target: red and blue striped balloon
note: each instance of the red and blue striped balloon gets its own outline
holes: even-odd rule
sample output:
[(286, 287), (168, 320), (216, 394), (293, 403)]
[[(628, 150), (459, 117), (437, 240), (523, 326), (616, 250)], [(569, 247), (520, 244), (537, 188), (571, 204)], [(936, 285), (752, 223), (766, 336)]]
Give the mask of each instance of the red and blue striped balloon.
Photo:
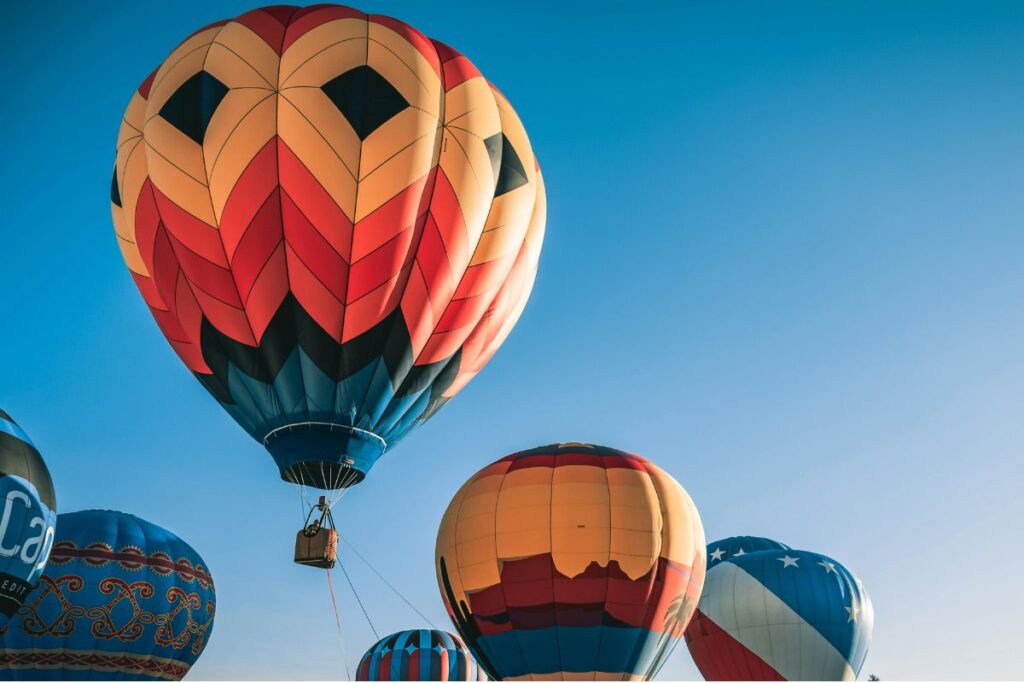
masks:
[(356, 671), (356, 680), (363, 681), (464, 681), (487, 680), (487, 677), (474, 660), (463, 642), (456, 636), (440, 630), (415, 629), (394, 633), (380, 640), (365, 653)]

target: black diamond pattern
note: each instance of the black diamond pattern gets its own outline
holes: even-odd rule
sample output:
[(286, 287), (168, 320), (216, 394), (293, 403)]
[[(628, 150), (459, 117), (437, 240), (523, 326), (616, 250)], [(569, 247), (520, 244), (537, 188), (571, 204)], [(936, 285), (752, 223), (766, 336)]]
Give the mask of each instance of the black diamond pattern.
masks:
[(161, 109), (159, 115), (184, 134), (201, 145), (207, 129), (215, 111), (229, 90), (226, 86), (208, 72), (200, 71), (185, 82), (174, 92)]
[(115, 168), (113, 175), (111, 189), (111, 200), (113, 204), (119, 207), (122, 207), (122, 204), (119, 192), (117, 181), (117, 173)]
[(484, 142), (497, 177), (494, 197), (502, 195), (518, 188), (528, 183), (527, 174), (519, 156), (504, 133), (498, 133), (484, 140)]
[(379, 127), (409, 106), (408, 102), (387, 80), (367, 65), (361, 65), (335, 78), (321, 86), (322, 90), (348, 121), (360, 139), (364, 140)]

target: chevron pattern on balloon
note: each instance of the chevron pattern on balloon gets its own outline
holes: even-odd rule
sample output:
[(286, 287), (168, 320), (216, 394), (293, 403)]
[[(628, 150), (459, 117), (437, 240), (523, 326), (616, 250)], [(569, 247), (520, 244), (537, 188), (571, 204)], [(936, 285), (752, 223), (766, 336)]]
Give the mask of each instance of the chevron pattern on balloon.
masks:
[(262, 8), (197, 31), (177, 47), (131, 98), (121, 127), (111, 197), (116, 232), (126, 264), (160, 328), (183, 362), (253, 437), (267, 444), (286, 478), (296, 478), (293, 443), (286, 447), (274, 430), (318, 423), (358, 431), (371, 447), (351, 465), (363, 476), (379, 455), (458, 392), (492, 357), (523, 311), (533, 285), (544, 232), (546, 205), (542, 178), (524, 128), (511, 106), (464, 55), (396, 20), (334, 5)]

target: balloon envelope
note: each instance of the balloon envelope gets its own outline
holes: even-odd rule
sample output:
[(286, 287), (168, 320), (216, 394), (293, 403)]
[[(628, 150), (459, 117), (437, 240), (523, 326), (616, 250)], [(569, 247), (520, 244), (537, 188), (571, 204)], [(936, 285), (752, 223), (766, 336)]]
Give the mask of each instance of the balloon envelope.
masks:
[(304, 7), (267, 7), (200, 29), (179, 45), (132, 96), (120, 130), (111, 199), (114, 224), (125, 262), (160, 328), (185, 365), (249, 434), (268, 448), (286, 481), (341, 489), (362, 479), (382, 453), (439, 409), (484, 366), (514, 326), (532, 289), (545, 226), (544, 185), (525, 129), (507, 100), (466, 57), (399, 21), (333, 4)]
[(735, 536), (712, 542), (707, 545), (708, 561), (709, 568), (722, 561), (729, 558), (763, 550), (788, 550), (789, 546), (768, 538), (756, 536)]
[(5, 411), (0, 410), (0, 616), (0, 624), (14, 614), (37, 583), (46, 565), (53, 541), (56, 518), (56, 499), (53, 484), (46, 465), (28, 436)]
[(474, 660), (469, 651), (459, 637), (440, 630), (424, 629), (415, 629), (398, 632), (385, 637), (372, 646), (363, 656), (356, 672), (356, 680), (363, 681), (467, 681), (486, 680), (486, 676)]
[(4, 628), (0, 642), (0, 678), (19, 680), (181, 680), (201, 654), (211, 634), (215, 609), (215, 594), (212, 579), (201, 557), (189, 545), (170, 532), (140, 518), (114, 511), (91, 510), (58, 515), (56, 542), (49, 563), (38, 587)]
[(709, 567), (698, 610), (685, 632), (688, 647), (705, 680), (854, 680), (861, 668), (869, 646), (874, 617), (871, 601), (858, 579), (840, 563), (823, 555), (801, 550), (765, 550), (726, 559)]
[(576, 678), (652, 678), (680, 639), (699, 597), (705, 569), (705, 538), (697, 509), (680, 484), (654, 464), (628, 452), (588, 444), (568, 443), (541, 447), (508, 456), (479, 471), (459, 490), (446, 511), (438, 533), (436, 560), (439, 586), (451, 619), (478, 662), (493, 678), (509, 680)]

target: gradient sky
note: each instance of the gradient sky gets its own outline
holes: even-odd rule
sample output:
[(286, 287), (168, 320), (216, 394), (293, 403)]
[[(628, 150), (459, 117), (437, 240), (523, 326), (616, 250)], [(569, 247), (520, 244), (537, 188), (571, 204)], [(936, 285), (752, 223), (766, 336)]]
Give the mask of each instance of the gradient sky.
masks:
[[(544, 170), (549, 200), (548, 232), (534, 294), (519, 325), (486, 370), (437, 416), (378, 463), (369, 479), (348, 494), (336, 513), (343, 534), (440, 627), (450, 628), (434, 581), (433, 552), (437, 523), (452, 494), (473, 471), (510, 452), (553, 441), (593, 441), (646, 455), (673, 474), (696, 500), (709, 538), (755, 533), (834, 556), (860, 575), (876, 606), (874, 642), (863, 671), (887, 678), (1018, 678), (1024, 669), (1021, 647), (1024, 412), (1024, 5), (1013, 2), (723, 2), (561, 9), (554, 3), (373, 2), (360, 9), (397, 16), (468, 54), (519, 110)], [(53, 472), (61, 511), (98, 507), (128, 510), (177, 532), (206, 558), (217, 582), (218, 612), (212, 641), (191, 675), (196, 678), (341, 678), (344, 672), (323, 574), (290, 562), (300, 511), (297, 491), (279, 480), (273, 462), (186, 372), (158, 332), (120, 259), (109, 216), (110, 173), (119, 118), (134, 88), (180, 39), (202, 24), (250, 9), (248, 3), (177, 0), (172, 3), (23, 3), (6, 9), (0, 43), (6, 83), (0, 105), (4, 131), (0, 362), (0, 402), (34, 438)], [(342, 546), (341, 554), (381, 634), (423, 623)], [(341, 575), (336, 572), (350, 667), (374, 639)], [(700, 678), (682, 644), (662, 672), (665, 678)]]

